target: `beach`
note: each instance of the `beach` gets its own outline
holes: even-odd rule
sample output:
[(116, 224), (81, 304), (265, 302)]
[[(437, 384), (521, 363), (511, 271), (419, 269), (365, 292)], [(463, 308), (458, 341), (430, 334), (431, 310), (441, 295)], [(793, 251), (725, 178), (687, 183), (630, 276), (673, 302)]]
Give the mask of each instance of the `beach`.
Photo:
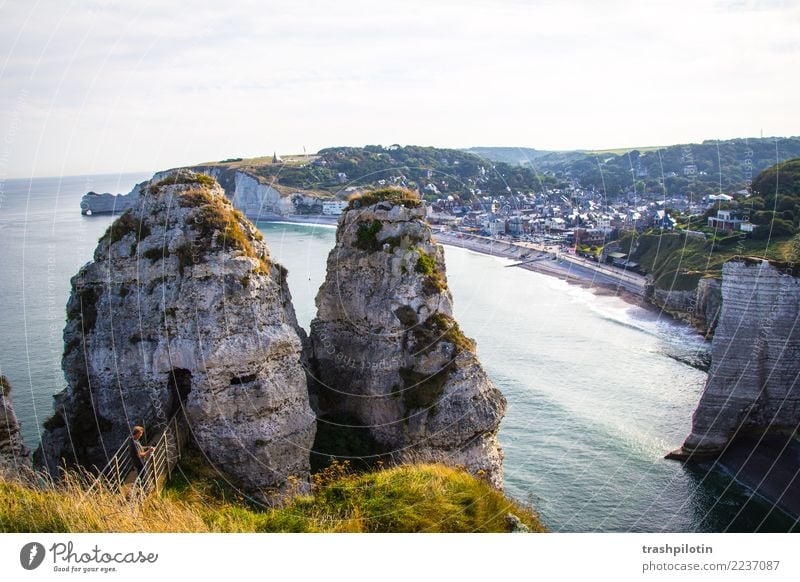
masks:
[[(608, 265), (602, 265), (560, 250), (555, 246), (546, 246), (533, 243), (503, 241), (486, 237), (439, 230), (434, 227), (434, 238), (442, 245), (461, 248), (486, 255), (505, 258), (515, 262), (507, 267), (517, 267), (547, 275), (590, 289), (598, 295), (612, 295), (617, 296), (630, 303), (644, 305), (645, 285), (646, 277)], [(323, 226), (327, 227), (336, 226), (339, 217), (320, 215), (260, 215), (256, 221)]]

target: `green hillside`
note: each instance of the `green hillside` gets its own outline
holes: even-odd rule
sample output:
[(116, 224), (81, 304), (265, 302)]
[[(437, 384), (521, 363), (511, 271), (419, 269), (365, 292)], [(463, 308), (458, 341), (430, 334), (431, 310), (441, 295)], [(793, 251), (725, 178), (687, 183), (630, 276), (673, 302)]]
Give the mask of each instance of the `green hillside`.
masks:
[[(694, 288), (701, 277), (720, 277), (723, 264), (735, 256), (741, 255), (759, 257), (782, 262), (796, 262), (800, 257), (800, 237), (796, 234), (800, 225), (800, 157), (770, 167), (756, 176), (752, 183), (753, 195), (713, 207), (699, 217), (677, 215), (679, 227), (676, 232), (649, 231), (641, 234), (627, 233), (618, 241), (623, 251), (629, 253), (642, 269), (653, 276), (656, 286), (662, 289), (686, 290)], [(758, 228), (751, 234), (721, 231), (708, 227), (708, 217), (715, 215), (720, 208), (744, 211)], [(705, 239), (685, 235), (686, 229), (705, 234)]]
[(650, 192), (669, 197), (688, 192), (698, 199), (704, 195), (722, 192), (729, 193), (744, 189), (758, 173), (782, 161), (800, 156), (800, 137), (783, 138), (761, 138), (704, 141), (700, 144), (687, 144), (658, 147), (588, 151), (552, 152), (532, 158), (527, 164), (538, 173), (551, 173), (559, 180), (570, 178), (576, 179), (583, 186), (603, 191), (612, 200), (628, 191), (635, 191), (640, 195)]
[(326, 148), (311, 156), (287, 156), (274, 164), (272, 156), (247, 159), (237, 158), (192, 166), (196, 170), (216, 169), (218, 181), (229, 191), (233, 191), (236, 171), (244, 171), (285, 194), (302, 191), (325, 197), (347, 198), (347, 188), (398, 186), (420, 191), (428, 201), (447, 196), (467, 202), (479, 195), (498, 196), (516, 192), (542, 194), (551, 189), (577, 185), (604, 193), (609, 204), (623, 200), (627, 193), (635, 192), (637, 200), (689, 195), (696, 203), (707, 194), (736, 192), (747, 187), (759, 172), (788, 159), (800, 156), (800, 137), (785, 138), (738, 139), (661, 147), (624, 148), (592, 151), (547, 151), (528, 148), (478, 147), (462, 150), (419, 146), (377, 145)]

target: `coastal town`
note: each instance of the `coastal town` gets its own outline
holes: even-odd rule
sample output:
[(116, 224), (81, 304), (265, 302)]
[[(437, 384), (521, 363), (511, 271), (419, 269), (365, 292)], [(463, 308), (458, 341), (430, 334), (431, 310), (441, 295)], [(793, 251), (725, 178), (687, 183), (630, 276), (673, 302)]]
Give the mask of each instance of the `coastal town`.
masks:
[[(746, 188), (731, 194), (712, 194), (693, 200), (691, 195), (659, 199), (658, 194), (629, 192), (610, 205), (602, 193), (592, 188), (584, 188), (575, 180), (564, 188), (546, 189), (541, 193), (509, 192), (491, 195), (474, 188), (468, 201), (451, 195), (432, 198), (442, 193), (432, 180), (417, 190), (428, 207), (427, 217), (441, 243), (514, 260), (513, 265), (565, 278), (591, 282), (599, 285), (614, 286), (637, 296), (644, 296), (648, 273), (615, 242), (625, 233), (661, 232), (670, 233), (678, 231), (687, 237), (703, 241), (717, 235), (747, 237), (758, 227), (750, 221), (750, 211), (728, 208), (736, 200), (744, 209), (751, 194)], [(322, 201), (322, 216), (332, 218), (338, 216), (346, 207), (347, 201), (333, 199)], [(416, 187), (401, 176), (392, 180), (380, 180), (377, 186)], [(351, 186), (346, 193), (352, 196), (363, 189)], [(697, 170), (689, 165), (689, 173)]]
[[(371, 189), (398, 187), (416, 192), (427, 208), (427, 218), (440, 242), (510, 259), (519, 267), (614, 288), (644, 297), (651, 265), (642, 265), (630, 245), (620, 245), (621, 239), (645, 233), (678, 233), (699, 243), (723, 238), (728, 242), (754, 237), (759, 226), (749, 219), (759, 211), (750, 190), (736, 185), (729, 193), (697, 187), (707, 174), (690, 158), (671, 164), (672, 169), (657, 179), (648, 178), (647, 154), (642, 154), (630, 169), (633, 185), (610, 190), (596, 187), (586, 172), (577, 177), (568, 170), (538, 172), (498, 162), (491, 162), (467, 152), (391, 145), (360, 148), (332, 148), (310, 156), (268, 156), (250, 159), (235, 158), (191, 167), (220, 181), (234, 206), (254, 221), (281, 221), (334, 224), (352, 197)], [(138, 185), (129, 195), (87, 193), (80, 206), (83, 214), (119, 213), (132, 206), (144, 185)], [(167, 174), (158, 174), (152, 179), (157, 182)]]
[[(673, 232), (677, 229), (687, 237), (703, 240), (718, 233), (747, 235), (755, 231), (756, 226), (749, 221), (749, 212), (718, 208), (736, 197), (745, 200), (751, 194), (745, 189), (733, 195), (711, 195), (692, 202), (689, 196), (658, 200), (655, 195), (639, 197), (630, 192), (626, 200), (609, 206), (598, 192), (573, 185), (567, 189), (552, 191), (542, 195), (509, 194), (494, 196), (478, 196), (468, 204), (455, 203), (451, 198), (438, 199), (430, 205), (428, 216), (430, 222), (438, 226), (438, 237), (447, 244), (469, 247), (479, 245), (485, 253), (487, 243), (505, 243), (503, 256), (525, 260), (520, 266), (535, 266), (537, 270), (553, 270), (534, 263), (549, 259), (557, 262), (569, 271), (589, 270), (597, 283), (615, 283), (638, 295), (644, 295), (646, 272), (615, 243), (624, 232), (639, 233), (651, 230), (658, 232)], [(678, 222), (677, 216), (694, 218), (694, 223), (703, 227), (687, 228)], [(533, 251), (513, 253), (513, 248)]]

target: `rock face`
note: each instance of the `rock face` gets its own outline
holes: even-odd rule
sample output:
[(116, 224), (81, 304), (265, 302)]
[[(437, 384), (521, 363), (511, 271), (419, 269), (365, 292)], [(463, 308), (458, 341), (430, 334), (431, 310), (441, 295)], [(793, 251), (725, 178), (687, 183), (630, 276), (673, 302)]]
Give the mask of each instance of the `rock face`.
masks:
[(328, 258), (327, 277), (316, 298), (318, 316), (311, 324), (312, 374), (312, 404), (319, 413), (320, 438), (315, 446), (335, 456), (342, 453), (325, 441), (324, 436), (335, 430), (339, 443), (360, 432), (367, 433), (376, 454), (389, 455), (394, 461), (435, 460), (465, 466), (469, 471), (486, 477), (495, 487), (502, 487), (502, 453), (497, 440), (497, 431), (507, 403), (488, 378), (476, 357), (474, 342), (463, 335), (452, 317), (452, 298), (446, 283), (443, 248), (432, 240), (424, 209), (408, 191), (391, 190), (368, 194), (353, 203), (340, 217), (335, 246)]
[(696, 289), (683, 291), (679, 290), (665, 290), (653, 287), (647, 291), (650, 302), (678, 320), (691, 324), (702, 334), (706, 336), (713, 335), (719, 316), (721, 305), (721, 283), (718, 279), (710, 278), (704, 278), (699, 281)]
[(148, 433), (183, 407), (194, 443), (218, 468), (252, 491), (284, 487), (290, 475), (306, 482), (309, 472), (309, 452), (315, 434), (315, 417), (309, 405), (305, 371), (301, 364), (301, 339), (282, 265), (272, 262), (260, 232), (231, 206), (219, 185), (207, 176), (181, 171), (161, 183), (142, 189), (136, 206), (116, 220), (99, 242), (92, 260), (73, 279), (64, 334), (65, 348), (62, 364), (69, 387), (56, 397), (56, 414), (48, 421), (37, 459), (53, 473), (60, 462), (102, 467), (136, 423), (144, 425)]
[(800, 280), (785, 267), (757, 259), (736, 259), (725, 264), (723, 268), (721, 313), (712, 345), (712, 363), (704, 393), (693, 416), (692, 431), (681, 449), (670, 455), (676, 458), (699, 458), (719, 455), (734, 437), (758, 435), (768, 432), (794, 431), (800, 423), (800, 327)]
[(13, 407), (11, 399), (11, 384), (5, 376), (0, 376), (0, 475), (10, 476), (18, 475), (25, 469), (30, 468), (31, 464), (30, 453), (24, 443), (20, 432), (20, 428)]

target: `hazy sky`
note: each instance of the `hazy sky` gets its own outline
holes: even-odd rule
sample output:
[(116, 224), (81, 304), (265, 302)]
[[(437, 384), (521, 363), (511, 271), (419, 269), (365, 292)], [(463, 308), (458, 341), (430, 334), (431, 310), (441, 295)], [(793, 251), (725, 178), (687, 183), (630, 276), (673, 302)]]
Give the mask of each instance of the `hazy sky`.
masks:
[(276, 2), (65, 1), (0, 0), (0, 178), (152, 170), (229, 157), (314, 151), (327, 146), (401, 143), (450, 147), (498, 145), (559, 149), (657, 145), (743, 136), (800, 134), (798, 99), (800, 92), (800, 2), (671, 1), (667, 2), (465, 0), (425, 1), (283, 0)]

